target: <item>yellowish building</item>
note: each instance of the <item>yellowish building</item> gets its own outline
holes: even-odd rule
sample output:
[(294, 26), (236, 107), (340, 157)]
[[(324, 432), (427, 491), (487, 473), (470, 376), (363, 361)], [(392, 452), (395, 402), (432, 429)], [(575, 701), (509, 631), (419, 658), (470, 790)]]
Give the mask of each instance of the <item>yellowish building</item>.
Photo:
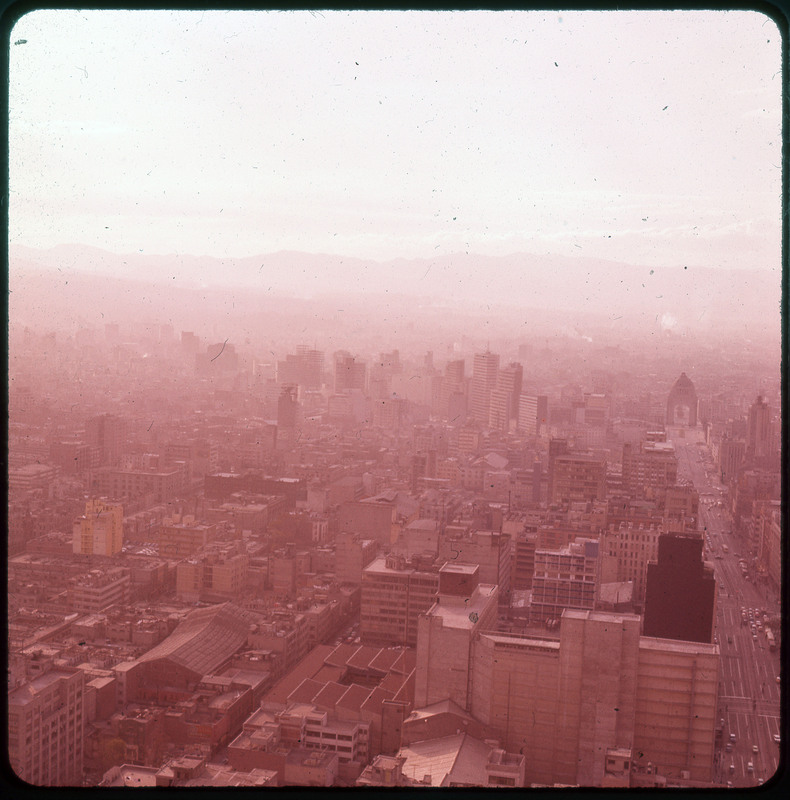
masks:
[(120, 552), (123, 546), (123, 508), (121, 504), (108, 502), (101, 499), (90, 499), (86, 504), (85, 514), (76, 520), (73, 527), (73, 550), (74, 554), (93, 555), (104, 555), (109, 556)]

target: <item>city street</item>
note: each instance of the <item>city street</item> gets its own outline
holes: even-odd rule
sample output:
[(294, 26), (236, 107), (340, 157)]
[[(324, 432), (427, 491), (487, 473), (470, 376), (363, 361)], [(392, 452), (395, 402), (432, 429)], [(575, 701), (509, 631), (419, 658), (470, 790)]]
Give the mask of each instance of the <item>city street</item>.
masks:
[[(745, 543), (731, 533), (731, 518), (721, 500), (724, 489), (719, 483), (714, 468), (707, 472), (703, 460), (705, 449), (698, 444), (674, 439), (678, 460), (678, 475), (692, 481), (700, 496), (700, 524), (706, 537), (705, 558), (713, 564), (718, 587), (717, 612), (715, 631), (721, 654), (719, 718), (725, 722), (716, 755), (716, 781), (723, 784), (731, 781), (732, 787), (748, 787), (769, 779), (777, 768), (781, 747), (773, 738), (779, 734), (780, 685), (776, 682), (780, 671), (779, 651), (771, 652), (764, 630), (752, 632), (748, 614), (751, 610), (754, 621), (762, 624), (764, 615), (779, 616), (779, 602), (774, 592), (764, 584), (757, 585), (743, 575), (739, 562), (742, 557), (749, 561)], [(742, 608), (747, 612), (747, 622), (742, 622)]]

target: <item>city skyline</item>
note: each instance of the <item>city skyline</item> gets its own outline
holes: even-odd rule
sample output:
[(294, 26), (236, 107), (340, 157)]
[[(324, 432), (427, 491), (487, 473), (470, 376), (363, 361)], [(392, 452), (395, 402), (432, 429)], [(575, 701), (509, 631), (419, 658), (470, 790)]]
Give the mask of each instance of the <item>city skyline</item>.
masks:
[(9, 244), (45, 248), (76, 242), (117, 253), (182, 254), (240, 257), (289, 250), (382, 260), (462, 253), (576, 255), (648, 266), (704, 266), (778, 270), (780, 262), (781, 94), (779, 30), (770, 18), (757, 12), (179, 12), (41, 11), (21, 17), (11, 31)]
[(276, 787), (748, 788), (785, 777), (781, 708), (785, 376), (782, 371), (781, 30), (760, 12), (35, 11), (10, 25), (7, 533), (7, 782), (21, 798), (27, 786)]

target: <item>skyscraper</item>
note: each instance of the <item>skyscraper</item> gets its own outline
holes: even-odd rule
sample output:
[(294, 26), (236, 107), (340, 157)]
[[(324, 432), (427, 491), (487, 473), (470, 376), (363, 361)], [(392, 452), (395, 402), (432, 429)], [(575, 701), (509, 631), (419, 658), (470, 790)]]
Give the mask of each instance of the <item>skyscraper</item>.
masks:
[(489, 417), (488, 424), (492, 429), (508, 431), (511, 422), (516, 420), (518, 416), (518, 407), (523, 375), (522, 365), (515, 362), (498, 371), (495, 387), (491, 390), (489, 408)]
[(479, 353), (474, 356), (472, 381), (471, 379), (469, 411), (472, 418), (486, 425), (489, 424), (490, 399), (492, 390), (496, 387), (497, 375), (498, 375), (500, 359), (499, 355), (487, 351), (483, 353)]
[(710, 643), (712, 639), (715, 613), (715, 591), (716, 583), (712, 568), (704, 564), (702, 554), (703, 541), (701, 535), (681, 534), (664, 534), (658, 537), (658, 560), (648, 564), (646, 581), (643, 632), (645, 636)]
[(747, 443), (746, 456), (748, 460), (759, 460), (771, 455), (771, 421), (770, 408), (762, 396), (758, 396), (754, 403), (750, 407), (748, 415)]

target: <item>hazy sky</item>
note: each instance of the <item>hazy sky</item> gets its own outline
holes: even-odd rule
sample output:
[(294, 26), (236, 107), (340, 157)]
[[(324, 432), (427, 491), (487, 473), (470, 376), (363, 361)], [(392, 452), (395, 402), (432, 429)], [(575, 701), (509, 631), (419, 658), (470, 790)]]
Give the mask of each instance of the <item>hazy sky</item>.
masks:
[(19, 19), (10, 40), (10, 240), (36, 248), (79, 242), (118, 252), (243, 256), (289, 249), (343, 254), (379, 260), (457, 252), (580, 254), (641, 264), (778, 268), (780, 255), (781, 75), (779, 31), (771, 19), (756, 12), (289, 12), (39, 11)]

